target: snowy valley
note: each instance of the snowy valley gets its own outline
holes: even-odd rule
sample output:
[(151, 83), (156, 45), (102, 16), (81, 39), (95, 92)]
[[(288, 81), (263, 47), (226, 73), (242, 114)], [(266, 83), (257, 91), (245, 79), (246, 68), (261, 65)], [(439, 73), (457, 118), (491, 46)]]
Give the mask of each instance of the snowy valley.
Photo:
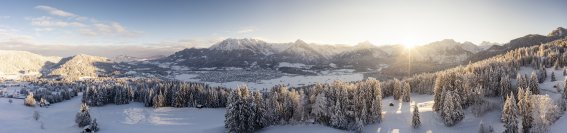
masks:
[(102, 0), (56, 1), (20, 0), (0, 3), (0, 133), (336, 133), (567, 133), (567, 28), (566, 1), (499, 1), (489, 0), (457, 1), (449, 0), (427, 1), (422, 0), (406, 1), (366, 0), (346, 1), (337, 0), (323, 1), (289, 0), (281, 1), (251, 0), (181, 0), (169, 1), (147, 0)]

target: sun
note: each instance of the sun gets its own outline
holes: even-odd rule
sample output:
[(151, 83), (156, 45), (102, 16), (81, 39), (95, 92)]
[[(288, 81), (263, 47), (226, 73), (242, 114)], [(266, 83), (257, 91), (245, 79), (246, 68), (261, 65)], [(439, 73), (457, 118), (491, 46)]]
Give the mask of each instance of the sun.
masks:
[(416, 47), (416, 45), (414, 44), (409, 44), (405, 43), (407, 44), (401, 44), (405, 47), (404, 48), (408, 49), (412, 49)]
[(407, 49), (412, 49), (416, 47), (417, 46), (417, 42), (415, 40), (409, 39), (404, 39), (404, 41), (402, 41), (402, 45)]

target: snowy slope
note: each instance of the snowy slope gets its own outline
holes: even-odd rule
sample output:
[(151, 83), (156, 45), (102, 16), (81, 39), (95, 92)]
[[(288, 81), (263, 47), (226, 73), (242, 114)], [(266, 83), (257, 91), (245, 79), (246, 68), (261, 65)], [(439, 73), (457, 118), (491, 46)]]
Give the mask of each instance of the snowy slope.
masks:
[(0, 50), (0, 61), (2, 61), (2, 63), (0, 63), (0, 76), (4, 74), (20, 74), (22, 71), (27, 72), (40, 72), (40, 71), (44, 66), (57, 63), (62, 58), (58, 57), (49, 57), (40, 55), (25, 51)]
[[(429, 95), (421, 95), (413, 94), (410, 98), (418, 104), (419, 108), (422, 125), (419, 129), (413, 129), (411, 126), (412, 109), (410, 103), (397, 101), (390, 97), (383, 99), (383, 123), (367, 125), (363, 130), (364, 133), (409, 133), (413, 132), (420, 133), (453, 133), (457, 132), (462, 133), (477, 133), (481, 121), (487, 125), (489, 124), (494, 126), (495, 132), (501, 132), (505, 129), (500, 122), (499, 118), (500, 112), (497, 110), (487, 113), (481, 117), (476, 117), (472, 115), (469, 110), (466, 110), (466, 114), (465, 119), (458, 124), (452, 127), (446, 127), (435, 112), (433, 112), (431, 108), (433, 104), (433, 96)], [(331, 133), (340, 132), (347, 132), (328, 127), (323, 127), (325, 126), (306, 124), (308, 125), (291, 125), (275, 126), (263, 129), (258, 132), (265, 133), (282, 133), (287, 131), (291, 131), (299, 133), (308, 133), (313, 132), (322, 133), (333, 132)], [(396, 106), (388, 106), (389, 103), (394, 103)]]

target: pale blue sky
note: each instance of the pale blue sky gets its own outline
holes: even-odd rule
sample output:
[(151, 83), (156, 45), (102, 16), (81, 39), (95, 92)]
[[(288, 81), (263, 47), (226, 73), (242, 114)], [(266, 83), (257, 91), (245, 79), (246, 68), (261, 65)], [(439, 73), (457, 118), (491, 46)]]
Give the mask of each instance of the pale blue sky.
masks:
[(74, 0), (56, 1), (38, 0), (34, 1), (18, 0), (16, 1), (3, 1), (0, 5), (0, 42), (30, 43), (37, 44), (94, 45), (125, 45), (158, 44), (183, 40), (201, 40), (193, 42), (204, 42), (226, 38), (257, 38), (272, 42), (290, 42), (300, 38), (309, 42), (338, 44), (354, 44), (364, 41), (369, 41), (375, 44), (410, 43), (420, 44), (448, 38), (460, 41), (470, 41), (475, 42), (488, 41), (504, 43), (514, 38), (532, 33), (545, 34), (558, 27), (567, 25), (567, 1), (561, 1), (495, 0), (450, 1), (435, 0), (431, 1), (390, 1), (368, 0), (350, 1), (328, 0), (287, 0), (283, 1), (269, 0), (209, 0), (205, 1), (175, 0), (103, 0), (81, 1)]

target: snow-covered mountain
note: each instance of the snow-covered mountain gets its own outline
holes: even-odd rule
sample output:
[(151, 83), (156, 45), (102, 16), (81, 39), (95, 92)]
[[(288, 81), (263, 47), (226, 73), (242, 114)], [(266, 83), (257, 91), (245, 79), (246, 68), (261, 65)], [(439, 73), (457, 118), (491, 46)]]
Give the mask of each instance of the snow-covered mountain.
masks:
[(503, 45), (493, 45), (489, 48), (483, 51), (479, 52), (472, 56), (467, 60), (467, 62), (469, 61), (473, 62), (488, 58), (493, 56), (496, 55), (508, 52), (508, 51), (523, 47), (528, 47), (536, 45), (538, 45), (550, 42), (567, 37), (567, 30), (561, 27), (559, 27), (554, 30), (550, 32), (547, 36), (535, 34), (531, 34), (511, 40), (511, 41)]
[[(158, 61), (162, 63), (170, 63), (174, 65), (193, 67), (250, 67), (254, 66), (267, 67), (274, 67), (281, 62), (300, 63), (310, 65), (321, 65), (326, 67), (331, 63), (341, 66), (356, 67), (365, 66), (365, 68), (375, 68), (382, 64), (387, 64), (391, 63), (393, 59), (402, 58), (406, 55), (404, 47), (400, 45), (384, 46), (379, 47), (369, 42), (362, 42), (354, 46), (342, 45), (328, 45), (309, 43), (302, 40), (298, 40), (288, 43), (268, 43), (261, 40), (245, 38), (246, 39), (231, 39), (222, 40), (209, 48), (196, 48), (186, 49)], [(426, 62), (458, 64), (469, 56), (482, 50), (481, 48), (469, 42), (460, 43), (450, 39), (440, 41), (431, 43), (415, 49), (416, 56), (421, 61)]]
[(247, 50), (267, 55), (273, 54), (274, 53), (274, 49), (267, 43), (261, 40), (247, 38), (241, 39), (234, 39), (230, 38), (222, 41), (211, 46), (209, 49), (214, 50), (228, 51), (239, 50)]
[(111, 67), (112, 69), (112, 63), (109, 59), (102, 57), (87, 55), (83, 54), (79, 54), (71, 57), (64, 58), (58, 63), (51, 68), (51, 72), (46, 76), (53, 77), (58, 77), (66, 79), (74, 80), (78, 79), (87, 78), (98, 77), (99, 75), (103, 75), (110, 72)]
[(58, 62), (62, 59), (59, 57), (52, 57), (44, 56), (29, 52), (25, 51), (0, 50), (0, 64), (0, 75), (7, 75), (5, 74), (12, 75), (17, 74), (34, 73), (38, 73), (43, 70), (46, 66), (50, 66)]
[(548, 34), (547, 36), (566, 36), (567, 34), (567, 29), (566, 29), (562, 27), (559, 27), (557, 28)]

